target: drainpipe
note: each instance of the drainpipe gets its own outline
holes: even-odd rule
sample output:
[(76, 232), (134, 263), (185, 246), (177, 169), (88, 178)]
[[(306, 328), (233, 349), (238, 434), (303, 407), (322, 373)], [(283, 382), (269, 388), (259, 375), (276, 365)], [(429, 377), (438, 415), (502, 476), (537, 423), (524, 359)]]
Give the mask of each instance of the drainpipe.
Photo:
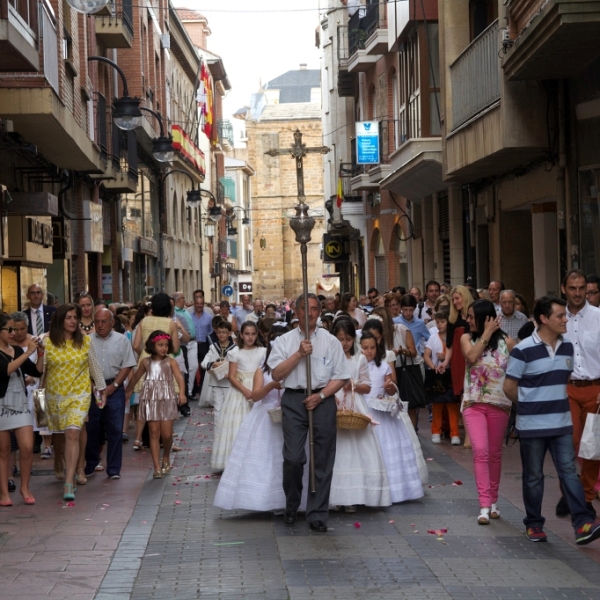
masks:
[(556, 187), (557, 231), (558, 262), (559, 284), (568, 268), (566, 261), (567, 260), (566, 243), (566, 188), (565, 173), (567, 164), (566, 143), (565, 88), (565, 81), (562, 79), (558, 81), (558, 141), (559, 149), (558, 164), (556, 180)]

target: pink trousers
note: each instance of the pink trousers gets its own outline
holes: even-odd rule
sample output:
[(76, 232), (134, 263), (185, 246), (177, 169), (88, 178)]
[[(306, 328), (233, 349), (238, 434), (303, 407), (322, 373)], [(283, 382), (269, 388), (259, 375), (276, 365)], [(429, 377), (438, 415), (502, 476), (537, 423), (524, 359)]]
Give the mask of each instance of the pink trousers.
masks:
[(474, 472), (480, 507), (489, 507), (498, 500), (498, 493), (501, 474), (502, 445), (509, 416), (504, 410), (489, 404), (479, 403), (464, 409), (463, 414), (463, 419), (471, 440), (474, 465)]

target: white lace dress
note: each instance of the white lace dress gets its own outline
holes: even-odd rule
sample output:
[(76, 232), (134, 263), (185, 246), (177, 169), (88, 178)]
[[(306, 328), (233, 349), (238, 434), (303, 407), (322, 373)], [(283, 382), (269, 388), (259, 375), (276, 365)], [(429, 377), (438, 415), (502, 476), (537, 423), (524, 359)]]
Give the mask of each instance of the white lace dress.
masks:
[(391, 494), (391, 501), (395, 503), (419, 498), (424, 495), (421, 479), (419, 472), (415, 450), (411, 436), (402, 419), (387, 412), (375, 409), (370, 406), (370, 400), (385, 394), (384, 387), (385, 377), (391, 373), (391, 368), (386, 362), (382, 362), (378, 367), (374, 361), (368, 363), (371, 382), (371, 391), (366, 400), (369, 407), (372, 418), (381, 424), (374, 428), (379, 442), (389, 481)]
[[(215, 432), (212, 451), (211, 466), (212, 470), (223, 470), (226, 465), (239, 429), (245, 416), (249, 413), (253, 403), (247, 400), (241, 392), (232, 386), (228, 391), (220, 411), (220, 426)], [(263, 365), (266, 351), (264, 347), (255, 347), (248, 350), (235, 347), (228, 354), (229, 363), (237, 363), (237, 380), (247, 389), (252, 390), (254, 372)]]
[[(391, 503), (390, 488), (385, 466), (375, 431), (378, 426), (368, 425), (366, 429), (357, 431), (337, 429), (336, 452), (330, 496), (330, 505), (344, 505), (389, 506)], [(358, 354), (348, 359), (351, 380), (356, 384), (370, 384), (369, 368), (366, 359), (363, 355)], [(345, 408), (369, 415), (369, 409), (362, 395), (355, 392), (352, 408), (352, 394), (340, 390), (335, 396), (339, 408)]]

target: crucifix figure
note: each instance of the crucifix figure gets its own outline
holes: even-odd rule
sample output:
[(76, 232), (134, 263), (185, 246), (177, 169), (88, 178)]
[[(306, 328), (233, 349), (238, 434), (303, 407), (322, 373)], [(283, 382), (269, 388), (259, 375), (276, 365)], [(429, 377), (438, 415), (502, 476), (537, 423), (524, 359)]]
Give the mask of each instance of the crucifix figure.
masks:
[[(308, 207), (304, 190), (303, 158), (309, 153), (327, 154), (330, 150), (327, 146), (309, 147), (302, 143), (302, 134), (298, 128), (294, 133), (294, 142), (289, 148), (281, 149), (271, 149), (264, 154), (274, 157), (289, 154), (295, 160), (296, 168), (298, 195), (298, 204), (295, 208), (296, 214), (290, 221), (290, 225), (295, 233), (296, 240), (301, 246), (304, 305), (305, 309), (305, 321), (304, 325), (305, 339), (310, 341), (308, 301), (307, 244), (311, 239), (311, 232), (315, 223), (314, 219), (308, 215)], [(310, 489), (312, 493), (316, 492), (314, 461), (314, 443), (312, 411), (308, 411), (308, 428), (310, 463), (309, 461)], [(310, 354), (306, 358), (306, 395), (312, 395), (311, 374), (311, 363)]]
[(289, 154), (296, 161), (296, 168), (298, 195), (298, 200), (300, 204), (305, 203), (306, 199), (304, 189), (303, 158), (309, 153), (314, 153), (327, 154), (330, 150), (327, 146), (309, 147), (302, 143), (302, 133), (297, 129), (294, 133), (294, 143), (289, 148), (279, 149), (272, 149), (264, 153), (272, 157)]

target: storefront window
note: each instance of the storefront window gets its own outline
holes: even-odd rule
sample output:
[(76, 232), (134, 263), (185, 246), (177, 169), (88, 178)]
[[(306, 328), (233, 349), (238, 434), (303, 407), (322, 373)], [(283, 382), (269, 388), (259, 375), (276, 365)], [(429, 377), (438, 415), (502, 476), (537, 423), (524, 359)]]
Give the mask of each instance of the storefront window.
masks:
[(581, 257), (581, 263), (580, 267), (586, 274), (598, 274), (600, 270), (600, 223), (599, 219), (600, 211), (600, 197), (599, 193), (600, 181), (600, 168), (584, 170), (580, 172), (580, 184), (579, 188), (580, 200), (580, 225), (581, 245), (580, 249)]

